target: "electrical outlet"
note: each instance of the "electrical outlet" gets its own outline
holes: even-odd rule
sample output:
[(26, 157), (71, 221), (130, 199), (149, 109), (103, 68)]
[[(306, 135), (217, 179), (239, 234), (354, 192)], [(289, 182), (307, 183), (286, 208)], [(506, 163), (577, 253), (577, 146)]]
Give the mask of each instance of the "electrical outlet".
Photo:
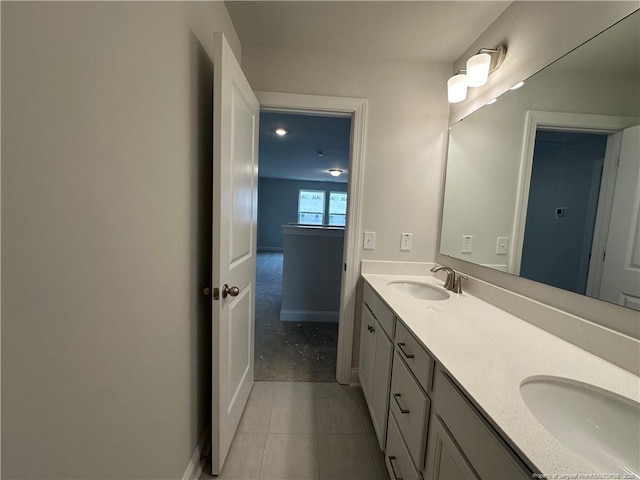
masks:
[(462, 238), (462, 244), (461, 253), (472, 253), (472, 242), (473, 236), (471, 235), (463, 235)]
[(400, 250), (403, 251), (410, 251), (412, 247), (412, 233), (402, 233), (401, 235), (401, 239)]
[(375, 249), (376, 237), (376, 233), (374, 232), (364, 232), (364, 249), (371, 250)]
[(497, 237), (496, 252), (497, 255), (506, 255), (508, 252), (508, 245), (509, 241), (508, 237)]

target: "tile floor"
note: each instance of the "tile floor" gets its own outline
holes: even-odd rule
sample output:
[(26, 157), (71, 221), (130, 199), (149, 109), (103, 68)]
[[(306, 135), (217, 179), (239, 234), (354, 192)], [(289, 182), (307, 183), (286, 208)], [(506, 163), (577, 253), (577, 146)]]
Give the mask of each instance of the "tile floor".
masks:
[(221, 475), (212, 478), (208, 464), (200, 479), (252, 480), (256, 479), (289, 480), (324, 479), (375, 480), (389, 480), (382, 453), (379, 448), (361, 389), (357, 387), (340, 386), (336, 383), (304, 382), (255, 382), (253, 389)]

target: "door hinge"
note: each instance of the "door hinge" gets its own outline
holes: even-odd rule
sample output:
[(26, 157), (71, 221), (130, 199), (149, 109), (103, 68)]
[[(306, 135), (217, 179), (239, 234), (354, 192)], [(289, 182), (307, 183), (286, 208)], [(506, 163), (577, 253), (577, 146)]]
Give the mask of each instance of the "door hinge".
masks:
[(213, 300), (219, 300), (220, 296), (220, 291), (217, 287), (213, 289)]
[(603, 253), (602, 262), (605, 262), (606, 256), (606, 249)]
[(344, 270), (346, 273), (347, 269), (347, 265), (348, 264), (344, 263)]

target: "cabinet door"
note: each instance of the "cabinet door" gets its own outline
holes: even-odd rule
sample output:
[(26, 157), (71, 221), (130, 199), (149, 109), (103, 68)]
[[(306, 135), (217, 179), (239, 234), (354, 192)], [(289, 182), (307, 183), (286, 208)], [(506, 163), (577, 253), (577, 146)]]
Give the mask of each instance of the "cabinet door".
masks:
[(367, 403), (371, 406), (372, 392), (372, 381), (375, 347), (375, 327), (376, 323), (375, 319), (369, 310), (366, 304), (362, 304), (360, 357), (359, 362), (359, 377), (361, 386)]
[(426, 470), (425, 477), (426, 480), (480, 480), (470, 465), (449, 433), (441, 419), (437, 414), (432, 419), (429, 433)]
[(371, 416), (381, 449), (384, 450), (385, 446), (387, 426), (389, 400), (390, 380), (393, 349), (393, 344), (387, 336), (378, 322), (376, 323), (374, 357), (373, 366), (371, 392)]

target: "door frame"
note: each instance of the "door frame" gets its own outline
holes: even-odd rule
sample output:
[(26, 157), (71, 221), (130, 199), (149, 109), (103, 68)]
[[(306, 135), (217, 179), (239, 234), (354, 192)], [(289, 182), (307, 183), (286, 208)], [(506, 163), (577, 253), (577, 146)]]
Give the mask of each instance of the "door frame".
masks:
[[(524, 233), (525, 228), (536, 133), (538, 128), (542, 127), (553, 130), (608, 134), (600, 196), (595, 228), (593, 246), (598, 247), (604, 230), (608, 230), (608, 217), (610, 213), (613, 196), (616, 166), (619, 148), (620, 136), (615, 134), (630, 126), (636, 125), (639, 117), (632, 117), (556, 112), (528, 110), (525, 116), (524, 135), (519, 174), (519, 183), (517, 192), (512, 235), (513, 243), (509, 260), (509, 273), (519, 275), (522, 257)], [(594, 282), (589, 273), (587, 291)], [(591, 263), (596, 260), (592, 254)]]
[(312, 113), (352, 117), (351, 128), (347, 211), (347, 219), (343, 254), (344, 264), (341, 291), (337, 353), (336, 380), (341, 384), (357, 383), (357, 375), (352, 368), (352, 353), (353, 349), (357, 282), (360, 276), (361, 252), (360, 239), (362, 235), (361, 219), (362, 215), (362, 199), (364, 180), (364, 164), (368, 100), (361, 98), (338, 97), (256, 91), (255, 94), (260, 104), (261, 110), (294, 113)]

